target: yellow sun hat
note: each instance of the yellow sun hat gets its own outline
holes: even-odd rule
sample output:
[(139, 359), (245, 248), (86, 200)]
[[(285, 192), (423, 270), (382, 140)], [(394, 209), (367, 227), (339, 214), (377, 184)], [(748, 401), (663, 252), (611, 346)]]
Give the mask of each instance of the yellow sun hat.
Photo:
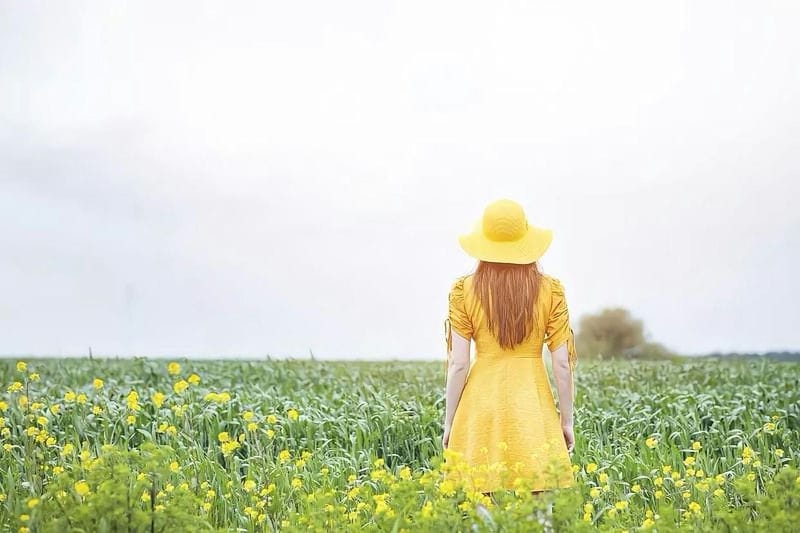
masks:
[(489, 204), (485, 209), (482, 217), (476, 224), (472, 232), (468, 234), (460, 235), (458, 239), (462, 248), (471, 256), (484, 261), (501, 263), (526, 264), (535, 262), (543, 255), (550, 245), (553, 235), (552, 230), (536, 227), (528, 223), (524, 210), (519, 203), (508, 199), (500, 199)]

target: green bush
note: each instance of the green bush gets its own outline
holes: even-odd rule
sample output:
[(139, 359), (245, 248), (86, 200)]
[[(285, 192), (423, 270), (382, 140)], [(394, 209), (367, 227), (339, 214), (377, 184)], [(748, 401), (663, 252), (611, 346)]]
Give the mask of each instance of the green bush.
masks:
[(214, 530), (198, 513), (202, 502), (187, 482), (174, 487), (169, 480), (173, 473), (169, 466), (175, 454), (171, 447), (145, 443), (138, 449), (127, 450), (114, 445), (103, 445), (98, 456), (93, 458), (86, 449), (80, 457), (80, 463), (72, 465), (56, 476), (48, 486), (39, 503), (33, 506), (26, 522), (45, 532), (83, 531), (102, 532), (131, 531), (191, 531)]

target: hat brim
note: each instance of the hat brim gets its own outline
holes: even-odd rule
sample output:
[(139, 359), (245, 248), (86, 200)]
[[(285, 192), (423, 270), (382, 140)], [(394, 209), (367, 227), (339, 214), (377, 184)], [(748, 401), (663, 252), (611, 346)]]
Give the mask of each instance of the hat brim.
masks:
[(535, 262), (543, 256), (552, 242), (553, 232), (549, 229), (530, 226), (524, 236), (514, 241), (493, 241), (486, 238), (481, 230), (481, 222), (478, 222), (471, 233), (458, 236), (459, 243), (466, 253), (473, 257), (484, 261), (491, 262), (518, 264), (527, 264)]

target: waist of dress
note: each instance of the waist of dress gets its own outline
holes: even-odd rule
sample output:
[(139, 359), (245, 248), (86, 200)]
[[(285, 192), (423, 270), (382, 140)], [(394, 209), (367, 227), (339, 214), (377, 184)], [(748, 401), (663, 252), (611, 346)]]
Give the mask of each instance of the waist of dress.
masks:
[(512, 354), (501, 352), (477, 352), (476, 358), (500, 359), (507, 358), (524, 358), (541, 359), (543, 354)]

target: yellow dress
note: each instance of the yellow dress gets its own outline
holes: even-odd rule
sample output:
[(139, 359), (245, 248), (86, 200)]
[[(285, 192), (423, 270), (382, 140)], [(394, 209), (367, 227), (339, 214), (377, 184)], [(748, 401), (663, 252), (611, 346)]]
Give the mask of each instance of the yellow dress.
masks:
[(577, 359), (564, 289), (559, 280), (543, 274), (537, 305), (538, 324), (526, 340), (511, 350), (502, 349), (490, 329), (473, 287), (473, 274), (457, 278), (449, 294), (449, 313), (445, 323), (448, 354), (451, 350), (453, 329), (466, 339), (474, 339), (476, 347), (474, 360), (470, 367), (464, 388), (453, 418), (448, 447), (445, 453), (445, 467), (451, 480), (465, 482), (468, 489), (486, 492), (504, 489), (515, 490), (542, 490), (574, 486), (575, 480), (558, 413), (542, 356), (543, 344), (547, 343), (551, 351), (567, 343), (570, 367), (574, 369)]

